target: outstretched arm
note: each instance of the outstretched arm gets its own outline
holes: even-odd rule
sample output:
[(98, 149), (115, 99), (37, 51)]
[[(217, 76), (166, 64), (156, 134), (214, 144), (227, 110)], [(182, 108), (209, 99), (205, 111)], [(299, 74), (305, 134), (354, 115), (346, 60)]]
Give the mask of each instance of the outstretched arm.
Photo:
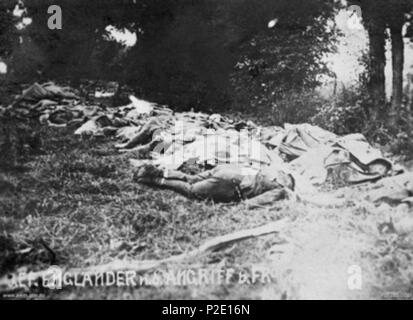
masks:
[(288, 198), (288, 193), (285, 188), (278, 188), (266, 192), (253, 198), (246, 200), (246, 202), (248, 206), (248, 208), (253, 209), (260, 208), (260, 207), (272, 205), (277, 201)]
[(254, 209), (271, 206), (277, 201), (285, 199), (289, 199), (306, 204), (313, 205), (319, 207), (339, 207), (345, 205), (345, 200), (323, 194), (316, 195), (309, 197), (300, 196), (295, 192), (285, 188), (281, 189), (276, 189), (268, 191), (256, 197), (250, 199), (246, 201), (249, 209)]
[(196, 183), (209, 178), (213, 176), (213, 172), (211, 170), (209, 171), (205, 171), (195, 175), (189, 175), (177, 170), (165, 170), (164, 174), (164, 178), (168, 180), (176, 180), (183, 181), (191, 183), (191, 184)]

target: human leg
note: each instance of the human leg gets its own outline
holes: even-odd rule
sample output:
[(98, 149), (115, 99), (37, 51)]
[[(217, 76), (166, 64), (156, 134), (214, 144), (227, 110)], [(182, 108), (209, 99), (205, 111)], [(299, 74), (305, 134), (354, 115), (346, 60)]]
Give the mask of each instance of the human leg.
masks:
[(155, 131), (161, 128), (161, 125), (157, 119), (153, 118), (147, 122), (135, 136), (134, 138), (133, 138), (128, 142), (122, 145), (121, 147), (127, 149), (133, 148), (136, 146), (151, 142), (151, 138), (152, 138)]

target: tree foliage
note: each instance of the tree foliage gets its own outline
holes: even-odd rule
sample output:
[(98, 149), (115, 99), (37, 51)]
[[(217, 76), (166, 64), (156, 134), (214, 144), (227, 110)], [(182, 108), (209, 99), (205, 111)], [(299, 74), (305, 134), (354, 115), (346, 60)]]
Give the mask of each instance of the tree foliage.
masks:
[(0, 58), (4, 59), (10, 56), (12, 52), (15, 39), (14, 25), (13, 24), (14, 20), (9, 8), (6, 3), (0, 2)]
[[(288, 121), (292, 118), (287, 115), (302, 113), (296, 119), (305, 119), (311, 111), (309, 107), (301, 104), (308, 101), (308, 92), (310, 92), (320, 84), (321, 75), (331, 74), (323, 60), (324, 55), (335, 50), (335, 37), (338, 33), (334, 23), (334, 15), (338, 7), (338, 3), (323, 1), (298, 1), (292, 0), (278, 2), (274, 9), (270, 12), (277, 22), (274, 28), (262, 28), (252, 36), (250, 40), (244, 43), (241, 48), (241, 55), (237, 68), (232, 77), (239, 100), (244, 99), (238, 103), (249, 105), (246, 101), (251, 101), (254, 106), (270, 106), (280, 113), (279, 122)], [(281, 106), (282, 102), (287, 98), (288, 106)], [(291, 99), (292, 91), (297, 99)]]
[[(33, 23), (22, 32), (25, 43), (16, 56), (16, 60), (31, 61), (25, 64), (15, 61), (16, 74), (55, 79), (62, 78), (76, 80), (83, 78), (97, 78), (115, 80), (135, 86), (142, 97), (185, 108), (209, 109), (227, 106), (230, 100), (247, 104), (256, 97), (270, 96), (275, 90), (277, 98), (280, 92), (315, 87), (318, 83), (318, 76), (328, 71), (320, 60), (324, 54), (333, 50), (332, 41), (336, 33), (332, 23), (337, 1), (307, 0), (185, 0), (32, 0), (25, 3)], [(138, 44), (127, 51), (119, 44), (105, 40), (106, 28), (109, 24), (119, 29), (126, 28), (138, 34)], [(47, 26), (47, 7), (52, 4), (60, 5), (63, 12), (63, 30), (49, 30)], [(276, 26), (270, 30), (267, 26), (271, 19), (278, 19)], [(26, 70), (31, 66), (33, 71)]]

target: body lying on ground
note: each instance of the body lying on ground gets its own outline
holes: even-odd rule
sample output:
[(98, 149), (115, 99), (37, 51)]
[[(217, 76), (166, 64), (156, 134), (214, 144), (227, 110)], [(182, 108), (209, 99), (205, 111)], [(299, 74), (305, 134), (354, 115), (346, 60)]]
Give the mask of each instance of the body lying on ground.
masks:
[(200, 173), (196, 175), (190, 175), (174, 170), (164, 170), (152, 164), (143, 164), (137, 171), (134, 177), (135, 181), (148, 185), (159, 187), (175, 191), (188, 197), (203, 200), (211, 200), (225, 203), (243, 201), (241, 200), (252, 199), (258, 204), (272, 202), (286, 198), (288, 193), (287, 190), (294, 190), (294, 178), (290, 175), (269, 166), (264, 167), (259, 170), (233, 165), (220, 165), (211, 170)]
[[(335, 188), (368, 182), (372, 183), (401, 172), (389, 160), (385, 159), (380, 149), (372, 147), (362, 134), (354, 134), (340, 137), (319, 127), (308, 124), (285, 124), (284, 128), (278, 127), (260, 127), (251, 122), (236, 122), (218, 114), (212, 115), (190, 112), (174, 113), (171, 109), (131, 97), (128, 105), (116, 108), (104, 108), (83, 103), (73, 90), (50, 83), (41, 85), (35, 84), (25, 91), (9, 109), (25, 117), (39, 117), (40, 122), (55, 126), (76, 125), (83, 123), (75, 132), (76, 135), (115, 136), (120, 143), (116, 145), (119, 151), (130, 152), (132, 157), (152, 164), (152, 166), (139, 168), (137, 176), (139, 181), (156, 186), (168, 188), (198, 199), (211, 199), (218, 202), (228, 202), (259, 197), (263, 199), (270, 193), (273, 202), (283, 197), (288, 193), (293, 199), (314, 203), (319, 188), (326, 184)], [(215, 169), (192, 176), (176, 171), (167, 172), (165, 176), (159, 168), (181, 169), (193, 163), (202, 171), (215, 166)], [(403, 189), (400, 196), (411, 199), (412, 193)], [(318, 203), (324, 202), (333, 203), (333, 199), (321, 194), (322, 199)], [(287, 192), (292, 189), (295, 180), (296, 187), (294, 192)], [(386, 189), (384, 193), (389, 194), (394, 189)], [(282, 170), (283, 174), (274, 174)], [(293, 178), (286, 173), (293, 174)]]
[(366, 183), (360, 185), (339, 189), (332, 195), (337, 198), (349, 198), (355, 201), (366, 200), (374, 203), (378, 205), (384, 203), (391, 205), (408, 204), (411, 208), (413, 205), (413, 172), (407, 172), (407, 173), (398, 175), (393, 177), (388, 177), (374, 183)]

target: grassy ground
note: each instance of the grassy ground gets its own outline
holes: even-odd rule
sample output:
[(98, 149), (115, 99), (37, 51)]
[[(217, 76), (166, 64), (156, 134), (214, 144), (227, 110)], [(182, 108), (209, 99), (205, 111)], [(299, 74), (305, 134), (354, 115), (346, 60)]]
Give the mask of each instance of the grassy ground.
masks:
[[(4, 164), (0, 169), (0, 275), (17, 270), (40, 270), (52, 265), (71, 267), (83, 267), (105, 263), (118, 259), (160, 259), (185, 252), (197, 247), (205, 240), (234, 231), (262, 225), (288, 217), (288, 226), (284, 232), (238, 243), (194, 260), (167, 266), (170, 270), (193, 268), (231, 268), (248, 271), (259, 266), (272, 271), (272, 279), (267, 283), (243, 284), (234, 281), (229, 284), (127, 288), (68, 288), (58, 291), (42, 291), (46, 298), (95, 299), (105, 298), (166, 299), (170, 298), (185, 299), (220, 299), (373, 298), (412, 298), (412, 285), (411, 264), (413, 241), (409, 234), (401, 236), (381, 226), (391, 216), (399, 214), (397, 210), (388, 206), (377, 208), (367, 203), (348, 204), (345, 208), (326, 209), (307, 206), (286, 200), (269, 209), (249, 210), (243, 205), (220, 205), (189, 200), (172, 192), (152, 189), (132, 182), (133, 171), (128, 162), (130, 155), (117, 153), (110, 138), (81, 139), (73, 136), (73, 129), (58, 129), (39, 127), (40, 152), (28, 154), (18, 170)], [(350, 290), (348, 286), (350, 266), (361, 266), (363, 283), (361, 290)]]

